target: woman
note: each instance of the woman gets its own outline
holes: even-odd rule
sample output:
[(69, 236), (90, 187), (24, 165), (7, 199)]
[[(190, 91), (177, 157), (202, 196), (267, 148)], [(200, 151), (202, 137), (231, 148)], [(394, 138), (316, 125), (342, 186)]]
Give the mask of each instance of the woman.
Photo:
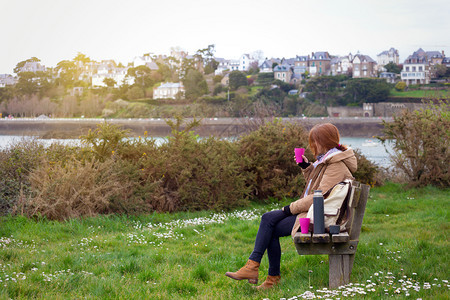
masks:
[(346, 147), (340, 144), (340, 137), (338, 129), (330, 123), (315, 125), (309, 132), (309, 146), (316, 158), (316, 162), (310, 163), (304, 155), (303, 162), (299, 164), (306, 179), (306, 187), (300, 199), (295, 201), (279, 210), (272, 211), (264, 214), (261, 218), (260, 226), (256, 237), (254, 249), (245, 266), (236, 272), (227, 272), (225, 275), (236, 280), (246, 279), (255, 285), (258, 281), (258, 270), (263, 254), (267, 249), (269, 262), (268, 277), (257, 289), (269, 289), (280, 282), (280, 265), (281, 251), (279, 237), (290, 235), (294, 236), (300, 227), (298, 219), (306, 216), (308, 210), (313, 202), (314, 190), (321, 190), (324, 194), (337, 184), (347, 179), (353, 179), (352, 173), (357, 170), (357, 160), (352, 149)]

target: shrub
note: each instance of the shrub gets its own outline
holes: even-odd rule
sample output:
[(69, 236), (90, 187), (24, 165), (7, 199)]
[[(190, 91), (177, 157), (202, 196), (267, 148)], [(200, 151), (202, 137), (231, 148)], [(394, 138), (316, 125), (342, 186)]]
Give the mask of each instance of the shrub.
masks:
[(182, 120), (178, 117), (176, 122), (168, 121), (172, 129), (172, 135), (167, 142), (159, 147), (158, 156), (148, 160), (148, 164), (143, 171), (147, 173), (149, 181), (157, 183), (156, 192), (149, 195), (151, 208), (158, 211), (192, 210), (207, 209), (219, 210), (232, 208), (246, 204), (248, 189), (245, 185), (244, 175), (240, 173), (239, 157), (234, 143), (213, 138), (198, 140), (198, 137), (192, 134), (191, 129), (200, 124), (195, 120), (181, 130)]
[(394, 116), (394, 121), (389, 123), (383, 120), (384, 130), (384, 135), (381, 139), (384, 143), (388, 140), (393, 140), (393, 146), (394, 152), (391, 156), (395, 167), (404, 172), (411, 185), (421, 186), (430, 184), (441, 187), (448, 187), (450, 184), (450, 173), (449, 169), (450, 163), (450, 112), (448, 103), (440, 100), (437, 104), (429, 104), (428, 107), (415, 111), (403, 111), (400, 115)]
[(129, 191), (129, 184), (121, 180), (115, 170), (113, 160), (109, 160), (102, 162), (94, 159), (85, 163), (77, 160), (71, 160), (65, 164), (45, 162), (30, 174), (30, 185), (34, 195), (24, 203), (21, 210), (25, 211), (28, 216), (41, 215), (50, 219), (61, 220), (77, 217), (86, 216), (93, 216), (102, 213), (110, 213), (110, 197), (126, 195)]
[(29, 173), (39, 165), (44, 156), (44, 147), (39, 143), (34, 140), (30, 141), (23, 141), (10, 146), (6, 149), (0, 152), (0, 215), (9, 214), (17, 204), (19, 198), (28, 195), (30, 191)]
[[(243, 168), (242, 172), (246, 174), (247, 185), (251, 188), (253, 196), (259, 199), (265, 199), (269, 197), (274, 197), (279, 199), (288, 196), (299, 196), (304, 186), (304, 180), (300, 169), (296, 164), (294, 160), (294, 153), (293, 149), (296, 147), (302, 147), (306, 148), (308, 139), (307, 133), (304, 128), (297, 124), (289, 123), (283, 124), (279, 119), (274, 121), (266, 123), (258, 129), (243, 137), (238, 141), (239, 153), (243, 160)], [(311, 152), (307, 152), (308, 158), (312, 158)]]
[(108, 158), (112, 156), (119, 147), (124, 146), (127, 142), (125, 139), (127, 135), (128, 131), (120, 129), (117, 125), (110, 124), (110, 123), (105, 122), (97, 124), (97, 129), (93, 130), (89, 130), (88, 134), (80, 137), (82, 143), (89, 147), (84, 149), (89, 158), (91, 153), (96, 159), (103, 161)]
[(358, 149), (354, 149), (354, 152), (357, 159), (357, 171), (353, 175), (356, 181), (374, 186), (383, 184), (383, 180), (379, 173), (380, 173), (380, 169), (372, 162), (365, 157)]
[(395, 89), (398, 91), (404, 91), (406, 87), (406, 83), (402, 81), (398, 82), (395, 86)]

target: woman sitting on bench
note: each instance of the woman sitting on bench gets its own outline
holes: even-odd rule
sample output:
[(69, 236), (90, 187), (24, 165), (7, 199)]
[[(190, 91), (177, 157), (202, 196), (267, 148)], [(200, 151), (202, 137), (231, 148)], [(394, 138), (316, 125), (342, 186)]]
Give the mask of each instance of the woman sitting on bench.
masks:
[(299, 163), (306, 180), (306, 187), (300, 199), (295, 201), (279, 210), (268, 212), (262, 215), (258, 232), (256, 238), (254, 248), (245, 266), (236, 272), (228, 272), (224, 275), (236, 280), (242, 280), (246, 279), (253, 284), (257, 284), (260, 262), (267, 249), (269, 264), (268, 277), (257, 289), (269, 289), (280, 282), (280, 267), (281, 251), (279, 237), (294, 235), (299, 229), (299, 218), (304, 217), (313, 202), (314, 190), (322, 190), (324, 194), (337, 184), (347, 179), (353, 179), (352, 173), (357, 170), (357, 160), (352, 149), (346, 147), (340, 144), (340, 137), (338, 129), (331, 123), (315, 125), (309, 132), (309, 147), (316, 158), (316, 162), (310, 163), (304, 155), (303, 162)]

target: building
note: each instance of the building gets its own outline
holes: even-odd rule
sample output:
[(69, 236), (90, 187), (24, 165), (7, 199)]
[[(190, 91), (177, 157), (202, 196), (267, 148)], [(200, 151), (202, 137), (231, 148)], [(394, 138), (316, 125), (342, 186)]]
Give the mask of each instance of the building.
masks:
[(133, 66), (136, 67), (144, 65), (151, 69), (152, 70), (157, 70), (159, 69), (158, 65), (154, 62), (152, 58), (149, 54), (146, 54), (142, 56), (136, 56), (133, 60)]
[(218, 63), (217, 69), (215, 71), (215, 75), (221, 75), (226, 71), (230, 70), (230, 60), (229, 60), (222, 58), (215, 58), (215, 59)]
[(330, 56), (328, 52), (312, 52), (312, 54), (309, 59), (309, 73), (313, 76), (328, 75), (330, 74), (331, 60)]
[(290, 84), (292, 76), (293, 74), (293, 68), (287, 65), (276, 65), (274, 69), (274, 79), (279, 80)]
[(405, 82), (407, 85), (416, 84), (430, 84), (430, 66), (428, 61), (426, 52), (420, 48), (406, 59), (404, 62), (403, 67), (401, 74), (401, 80)]
[(182, 83), (174, 83), (168, 82), (162, 84), (158, 87), (154, 89), (153, 94), (153, 98), (156, 99), (179, 99), (184, 98), (185, 89)]
[(352, 64), (352, 77), (355, 78), (364, 78), (377, 77), (376, 66), (376, 62), (371, 58), (367, 55), (360, 54), (358, 53), (353, 57), (351, 62)]
[(330, 62), (330, 69), (331, 75), (335, 76), (338, 75), (351, 75), (352, 73), (352, 63), (351, 61), (353, 57), (351, 53), (347, 56), (333, 57)]
[(393, 48), (389, 48), (391, 49), (384, 51), (377, 55), (377, 61), (378, 67), (380, 71), (385, 71), (384, 66), (392, 62), (393, 63), (397, 65), (399, 64), (399, 51)]
[(111, 69), (104, 65), (104, 66), (100, 68), (97, 74), (92, 75), (92, 87), (104, 87), (108, 86), (104, 83), (105, 78), (111, 78), (116, 82), (114, 86), (116, 88), (124, 84), (130, 85), (134, 84), (134, 78), (127, 75), (128, 68), (111, 68)]
[(394, 83), (396, 82), (397, 74), (390, 72), (381, 72), (379, 76), (379, 77), (384, 79), (389, 83)]
[(22, 68), (21, 67), (20, 72), (35, 72), (33, 73), (40, 72), (44, 72), (46, 71), (46, 67), (38, 62), (32, 61), (28, 61), (30, 62), (26, 62)]
[(238, 70), (241, 71), (248, 71), (256, 61), (257, 64), (257, 60), (256, 60), (248, 54), (244, 54), (240, 57), (239, 61), (239, 65)]
[(17, 79), (11, 75), (9, 74), (0, 74), (0, 88), (3, 88), (7, 86), (8, 85), (15, 85), (17, 83)]
[(269, 73), (273, 72), (273, 67), (272, 69), (273, 63), (271, 60), (266, 60), (259, 66), (260, 72), (261, 73)]
[(430, 65), (442, 64), (443, 59), (445, 58), (445, 54), (443, 50), (442, 52), (436, 51), (427, 51), (425, 52), (426, 54), (427, 60)]
[(450, 57), (444, 57), (442, 61), (442, 65), (447, 66), (445, 67), (450, 68)]

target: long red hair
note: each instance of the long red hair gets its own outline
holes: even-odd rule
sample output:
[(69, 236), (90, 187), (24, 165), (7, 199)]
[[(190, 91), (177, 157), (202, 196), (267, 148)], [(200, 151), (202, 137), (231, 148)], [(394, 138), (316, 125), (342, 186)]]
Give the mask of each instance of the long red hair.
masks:
[(330, 123), (326, 123), (322, 124), (317, 124), (310, 130), (309, 135), (309, 145), (315, 157), (319, 155), (324, 153), (319, 153), (321, 149), (326, 152), (331, 149), (336, 147), (338, 149), (342, 151), (348, 150), (346, 146), (340, 144), (340, 136), (339, 131), (336, 126)]

